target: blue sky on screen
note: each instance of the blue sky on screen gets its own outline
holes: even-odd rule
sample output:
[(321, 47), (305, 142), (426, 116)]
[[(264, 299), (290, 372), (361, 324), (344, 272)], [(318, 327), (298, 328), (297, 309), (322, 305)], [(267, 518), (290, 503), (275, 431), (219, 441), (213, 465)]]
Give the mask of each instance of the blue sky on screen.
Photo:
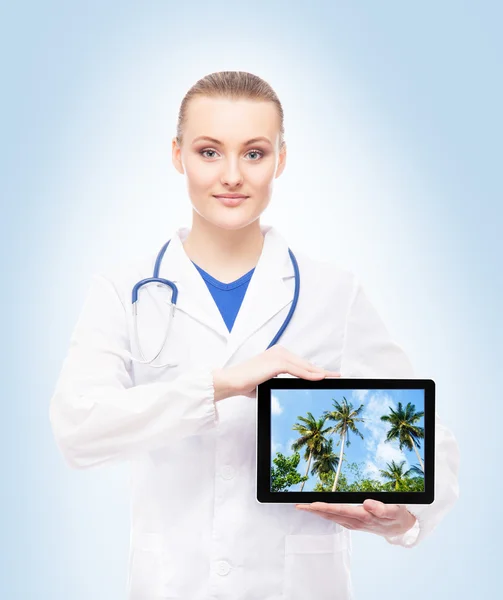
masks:
[[(400, 401), (404, 409), (409, 401), (414, 405), (416, 413), (424, 411), (424, 390), (380, 389), (376, 390), (343, 389), (307, 390), (272, 390), (271, 397), (271, 463), (277, 451), (286, 456), (292, 455), (291, 444), (301, 435), (291, 427), (299, 421), (298, 416), (306, 416), (309, 411), (316, 419), (321, 418), (325, 410), (334, 410), (333, 399), (342, 404), (344, 396), (353, 406), (354, 411), (363, 403), (364, 408), (358, 417), (366, 420), (357, 422), (357, 427), (364, 439), (349, 430), (350, 447), (345, 444), (344, 454), (348, 463), (356, 462), (362, 469), (363, 475), (384, 483), (386, 480), (380, 476), (379, 469), (386, 469), (386, 464), (393, 460), (398, 463), (405, 460), (404, 471), (415, 465), (419, 466), (416, 453), (405, 449), (400, 450), (397, 441), (385, 442), (386, 434), (391, 424), (380, 421), (380, 415), (390, 414), (390, 407), (396, 410)], [(317, 476), (310, 475), (302, 491), (312, 491), (318, 480)], [(307, 463), (303, 458), (304, 450), (300, 450), (301, 458), (297, 469), (301, 476), (305, 474)], [(334, 454), (340, 453), (339, 437), (335, 436), (333, 443)], [(344, 470), (345, 462), (342, 468), (350, 484), (354, 479), (353, 473)], [(424, 440), (420, 440), (419, 454), (424, 462)], [(424, 427), (424, 416), (415, 424), (419, 427)], [(334, 421), (326, 420), (325, 427), (336, 425)], [(300, 484), (289, 489), (293, 491), (300, 489)]]

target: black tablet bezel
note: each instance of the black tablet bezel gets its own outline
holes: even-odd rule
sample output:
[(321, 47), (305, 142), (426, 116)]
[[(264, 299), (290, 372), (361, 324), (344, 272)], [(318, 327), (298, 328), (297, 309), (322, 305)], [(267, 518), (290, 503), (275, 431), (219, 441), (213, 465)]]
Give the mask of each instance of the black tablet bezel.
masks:
[[(315, 381), (292, 377), (277, 376), (257, 385), (257, 500), (261, 503), (305, 503), (316, 502), (339, 503), (353, 503), (362, 504), (365, 499), (374, 499), (385, 503), (404, 504), (431, 504), (434, 500), (435, 392), (435, 382), (430, 379), (351, 378), (336, 377)], [(420, 389), (425, 391), (424, 406), (424, 422), (425, 436), (424, 440), (425, 492), (294, 492), (290, 491), (270, 492), (271, 422), (271, 391), (277, 389), (367, 389), (371, 390), (396, 389)]]

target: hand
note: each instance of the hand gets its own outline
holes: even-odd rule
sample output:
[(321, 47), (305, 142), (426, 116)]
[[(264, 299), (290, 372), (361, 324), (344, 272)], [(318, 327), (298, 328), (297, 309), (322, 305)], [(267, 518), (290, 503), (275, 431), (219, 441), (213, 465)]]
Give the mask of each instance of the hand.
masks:
[(255, 397), (257, 385), (282, 373), (286, 373), (301, 378), (311, 380), (318, 380), (328, 377), (340, 377), (339, 373), (323, 369), (296, 355), (279, 345), (275, 345), (250, 359), (234, 366), (214, 370), (213, 375), (216, 401), (235, 395), (243, 395), (251, 398)]
[(334, 521), (352, 530), (366, 531), (387, 537), (403, 534), (414, 526), (416, 517), (409, 512), (404, 505), (386, 504), (376, 500), (366, 499), (362, 505), (357, 506), (319, 502), (303, 505), (297, 503), (296, 508), (300, 510), (306, 510), (323, 518)]

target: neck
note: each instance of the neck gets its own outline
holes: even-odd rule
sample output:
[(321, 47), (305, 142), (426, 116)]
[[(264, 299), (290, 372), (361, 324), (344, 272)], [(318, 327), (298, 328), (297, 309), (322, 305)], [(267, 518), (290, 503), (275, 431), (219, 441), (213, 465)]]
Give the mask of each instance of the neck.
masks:
[(264, 236), (260, 228), (260, 223), (258, 219), (247, 226), (236, 230), (226, 230), (212, 224), (201, 217), (197, 212), (193, 211), (192, 227), (183, 244), (184, 249), (189, 259), (218, 280), (224, 282), (234, 281), (255, 267), (261, 255), (264, 241)]

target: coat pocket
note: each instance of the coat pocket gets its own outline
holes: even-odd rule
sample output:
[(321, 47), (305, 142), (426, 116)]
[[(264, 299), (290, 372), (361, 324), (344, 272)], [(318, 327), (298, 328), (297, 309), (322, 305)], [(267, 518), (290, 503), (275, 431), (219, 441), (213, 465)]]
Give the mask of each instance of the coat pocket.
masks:
[(309, 597), (318, 600), (353, 600), (350, 570), (351, 544), (349, 531), (342, 530), (336, 533), (322, 535), (318, 534), (307, 534), (285, 535), (285, 551), (283, 596), (284, 600), (304, 600)]
[(138, 536), (133, 545), (128, 583), (128, 600), (158, 600), (171, 597), (167, 595), (166, 584), (167, 571), (169, 568), (169, 563), (166, 558), (166, 554), (163, 549), (163, 536), (156, 533), (143, 533)]

